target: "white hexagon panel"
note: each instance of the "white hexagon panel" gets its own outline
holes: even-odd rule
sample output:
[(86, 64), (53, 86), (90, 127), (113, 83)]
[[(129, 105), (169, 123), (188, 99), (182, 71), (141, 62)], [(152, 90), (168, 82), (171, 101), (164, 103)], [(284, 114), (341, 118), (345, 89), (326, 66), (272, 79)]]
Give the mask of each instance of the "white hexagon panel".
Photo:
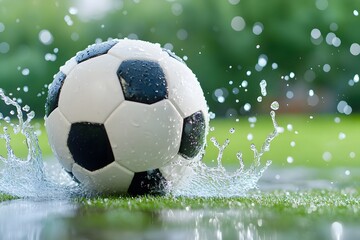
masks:
[(74, 164), (72, 171), (73, 175), (88, 189), (98, 192), (107, 193), (126, 192), (131, 184), (134, 176), (134, 173), (126, 169), (115, 162), (114, 162), (96, 171), (91, 172), (76, 164)]
[(207, 106), (205, 98), (201, 87), (196, 77), (192, 71), (182, 62), (178, 59), (174, 57), (168, 57), (159, 62), (165, 74), (167, 80), (168, 88), (169, 99), (177, 108), (184, 118), (189, 116), (195, 112), (200, 111), (204, 114), (205, 121), (207, 124), (209, 120), (207, 112)]
[(74, 163), (74, 161), (67, 145), (68, 136), (71, 126), (71, 125), (63, 115), (57, 107), (49, 116), (45, 121), (46, 129), (48, 134), (49, 142), (57, 159), (59, 160), (66, 171), (71, 172), (72, 166)]
[(112, 112), (124, 99), (120, 83), (116, 73), (121, 61), (113, 56), (112, 56), (106, 54), (92, 58), (77, 65), (69, 74), (63, 84), (59, 99), (59, 107), (64, 115), (71, 123), (85, 121), (83, 122), (103, 123)]
[(156, 44), (148, 42), (137, 40), (125, 39), (121, 39), (116, 45), (109, 50), (108, 54), (113, 55), (122, 60), (137, 59), (145, 60), (158, 61), (168, 56), (166, 52), (162, 51), (160, 44)]
[(115, 161), (121, 165), (134, 172), (140, 172), (158, 168), (164, 165), (175, 157), (179, 150), (183, 123), (183, 119), (170, 101), (163, 100), (151, 105), (129, 101), (124, 101), (105, 122), (105, 127), (110, 141), (112, 145)]

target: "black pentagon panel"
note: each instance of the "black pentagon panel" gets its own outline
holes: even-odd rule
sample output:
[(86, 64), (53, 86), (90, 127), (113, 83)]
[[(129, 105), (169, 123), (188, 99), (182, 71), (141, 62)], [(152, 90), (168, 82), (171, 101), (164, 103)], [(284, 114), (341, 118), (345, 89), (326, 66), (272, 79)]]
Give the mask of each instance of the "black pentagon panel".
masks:
[(105, 128), (103, 124), (82, 122), (72, 124), (68, 138), (67, 144), (75, 162), (82, 167), (90, 171), (94, 171), (102, 168), (113, 162), (114, 162), (114, 157), (108, 137)]
[(96, 44), (94, 44), (81, 51), (77, 53), (75, 58), (78, 63), (80, 63), (94, 57), (102, 55), (107, 53), (114, 45), (118, 43), (118, 40), (110, 40), (108, 41)]
[(188, 159), (192, 158), (199, 154), (204, 145), (205, 141), (205, 134), (206, 128), (205, 119), (202, 111), (199, 111), (184, 119), (182, 136), (181, 141), (179, 153), (182, 156)]
[(152, 61), (142, 60), (127, 60), (122, 62), (117, 72), (122, 89), (126, 100), (147, 104), (151, 104), (162, 100), (168, 98), (168, 93), (167, 84), (164, 73), (161, 67), (158, 63)]
[(63, 85), (65, 78), (66, 80), (66, 76), (63, 72), (59, 71), (55, 76), (54, 79), (49, 88), (47, 99), (46, 98), (45, 111), (46, 117), (48, 117), (58, 106), (60, 92)]
[(130, 185), (128, 190), (128, 194), (133, 195), (131, 196), (142, 195), (164, 195), (166, 192), (166, 180), (158, 169), (154, 169), (156, 170), (153, 170), (142, 172), (135, 173), (134, 177)]
[(186, 65), (185, 61), (183, 61), (183, 59), (179, 57), (173, 52), (165, 48), (162, 48), (163, 51), (167, 53), (168, 53), (169, 56)]

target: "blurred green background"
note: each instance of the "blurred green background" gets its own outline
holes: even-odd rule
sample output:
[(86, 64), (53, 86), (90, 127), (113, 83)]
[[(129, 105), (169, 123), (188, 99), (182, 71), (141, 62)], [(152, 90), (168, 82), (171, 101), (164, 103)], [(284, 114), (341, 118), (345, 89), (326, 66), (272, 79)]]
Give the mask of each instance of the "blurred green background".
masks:
[[(52, 81), (52, 77), (67, 60), (90, 44), (110, 38), (135, 38), (159, 43), (182, 57), (197, 76), (204, 90), (211, 111), (218, 116), (252, 115), (262, 112), (268, 112), (270, 103), (274, 100), (280, 101), (280, 112), (344, 112), (348, 114), (360, 110), (359, 85), (355, 76), (359, 68), (360, 38), (358, 10), (360, 11), (359, 2), (351, 0), (311, 0), (307, 1), (285, 0), (155, 0), (106, 0), (102, 1), (84, 0), (59, 1), (55, 0), (0, 0), (0, 88), (20, 99), (34, 109), (39, 117), (44, 116), (44, 103), (47, 91), (47, 85)], [(261, 103), (257, 102), (257, 97), (261, 96), (259, 84), (264, 78), (267, 82), (267, 95)]]
[[(359, 126), (360, 97), (359, 90), (360, 27), (359, 2), (352, 0), (310, 0), (306, 1), (286, 0), (107, 0), (100, 1), (92, 0), (0, 0), (0, 87), (19, 101), (23, 105), (30, 105), (40, 119), (34, 124), (38, 130), (44, 132), (43, 124), (44, 108), (48, 85), (63, 64), (78, 52), (91, 44), (113, 38), (133, 38), (159, 43), (182, 57), (197, 76), (203, 88), (211, 113), (211, 118), (217, 118), (210, 123), (216, 130), (210, 132), (209, 137), (214, 136), (222, 143), (228, 137), (232, 141), (224, 156), (224, 161), (234, 164), (235, 154), (240, 149), (244, 149), (244, 159), (251, 159), (250, 143), (254, 142), (259, 148), (272, 129), (270, 115), (270, 104), (275, 100), (280, 103), (277, 118), (285, 133), (276, 139), (265, 159), (272, 159), (277, 165), (344, 166), (357, 166)], [(45, 134), (40, 134), (40, 143), (45, 156), (51, 154)], [(207, 147), (208, 159), (215, 162), (217, 151), (212, 145)], [(266, 80), (267, 96), (262, 96), (259, 85), (262, 80)], [(4, 104), (0, 103), (0, 111), (6, 113)], [(235, 134), (229, 133), (230, 127), (235, 127)]]

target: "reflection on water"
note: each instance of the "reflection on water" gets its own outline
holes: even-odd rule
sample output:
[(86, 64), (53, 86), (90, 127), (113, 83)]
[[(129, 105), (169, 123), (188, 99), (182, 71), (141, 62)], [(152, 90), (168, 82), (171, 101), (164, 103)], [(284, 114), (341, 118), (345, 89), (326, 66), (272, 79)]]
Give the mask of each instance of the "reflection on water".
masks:
[(155, 211), (153, 212), (123, 209), (115, 209), (108, 211), (95, 210), (85, 211), (81, 206), (65, 201), (48, 201), (14, 200), (0, 204), (0, 235), (2, 240), (34, 240), (51, 239), (55, 240), (78, 239), (166, 239), (170, 240), (197, 239), (215, 239), (219, 240), (226, 239), (252, 240), (293, 239), (331, 239), (335, 240), (352, 239), (357, 239), (360, 233), (356, 223), (345, 223), (325, 218), (317, 219), (308, 216), (293, 218), (280, 211), (273, 211), (256, 206), (244, 209), (238, 208), (222, 210), (218, 209), (208, 209), (192, 210), (189, 206), (184, 209)]
[(263, 224), (263, 220), (259, 211), (253, 210), (249, 211), (231, 210), (211, 210), (207, 209), (205, 210), (166, 210), (161, 212), (161, 219), (170, 225), (177, 226), (186, 224), (186, 239), (243, 239), (241, 240), (250, 239), (275, 239), (276, 233), (275, 231), (264, 232), (261, 228)]
[(322, 169), (315, 169), (303, 167), (283, 168), (277, 168), (273, 167), (264, 173), (259, 183), (259, 189), (262, 191), (284, 190), (291, 191), (301, 191), (315, 189), (329, 190), (334, 189), (340, 189), (352, 187), (357, 188), (360, 174), (360, 168), (354, 168), (351, 170), (351, 174), (348, 174), (346, 168), (342, 168), (326, 169), (325, 171)]
[[(53, 221), (59, 218), (65, 218), (73, 216), (74, 213), (77, 207), (74, 205), (66, 201), (58, 201), (54, 200), (50, 201), (37, 201), (21, 199), (0, 203), (0, 239), (5, 240), (18, 240), (27, 239), (32, 240), (43, 239), (41, 236), (44, 230), (44, 225), (46, 221)], [(61, 228), (57, 228), (52, 234), (59, 237), (62, 230)]]
[(360, 236), (360, 231), (355, 223), (349, 224), (345, 224), (337, 221), (333, 222), (327, 219), (323, 219), (319, 221), (314, 221), (311, 217), (297, 218), (290, 218), (284, 214), (282, 216), (276, 213), (254, 208), (246, 211), (236, 210), (201, 210), (197, 211), (175, 210), (167, 210), (162, 212), (161, 217), (167, 225), (182, 226), (186, 229), (186, 239), (215, 239), (219, 240), (226, 239), (253, 240), (271, 240), (279, 239), (283, 240), (294, 239), (331, 239), (335, 240), (356, 239)]
[[(288, 199), (286, 193), (279, 194), (280, 208), (275, 202), (274, 207), (263, 206), (256, 201), (257, 192), (253, 193), (255, 197), (253, 203), (246, 204), (233, 198), (222, 198), (221, 201), (225, 202), (226, 207), (213, 209), (209, 206), (204, 206), (200, 209), (192, 209), (192, 206), (185, 203), (181, 209), (169, 209), (149, 211), (134, 210), (126, 207), (103, 210), (89, 204), (85, 206), (77, 203), (73, 200), (42, 200), (20, 199), (0, 203), (0, 240), (21, 240), (25, 239), (34, 240), (50, 239), (54, 240), (79, 239), (168, 239), (172, 240), (195, 239), (241, 239), (245, 240), (258, 239), (330, 239), (334, 240), (359, 239), (360, 231), (357, 225), (358, 200), (351, 198), (346, 198), (344, 204), (342, 196), (336, 193), (331, 201), (333, 206), (344, 206), (344, 210), (352, 212), (354, 216), (350, 220), (342, 216), (339, 207), (336, 214), (331, 213), (320, 194), (316, 199), (307, 199), (306, 194), (302, 195), (301, 192), (311, 188), (330, 189), (342, 189), (342, 186), (350, 186), (357, 175), (357, 170), (353, 168), (351, 176), (346, 175), (344, 169), (337, 169), (326, 174), (318, 170), (297, 168), (284, 170), (271, 168), (258, 184), (261, 190), (260, 198), (273, 190), (280, 189), (290, 190)], [(295, 203), (309, 209), (308, 214), (299, 214), (296, 207), (290, 205)], [(308, 201), (318, 201), (315, 205), (308, 205)], [(332, 194), (326, 197), (332, 198)]]

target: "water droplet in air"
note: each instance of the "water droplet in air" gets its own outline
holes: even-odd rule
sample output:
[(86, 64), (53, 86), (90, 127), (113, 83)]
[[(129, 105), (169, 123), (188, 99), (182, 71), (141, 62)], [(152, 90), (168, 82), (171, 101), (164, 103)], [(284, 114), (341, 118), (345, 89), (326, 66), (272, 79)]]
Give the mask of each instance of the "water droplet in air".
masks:
[(313, 30), (312, 28), (311, 34), (311, 38), (315, 39), (319, 39), (321, 37), (321, 33), (319, 29), (315, 28)]
[(335, 123), (340, 123), (341, 121), (342, 120), (338, 117), (335, 117), (334, 120)]
[(355, 74), (353, 78), (353, 81), (356, 83), (360, 82), (359, 81), (359, 75), (357, 74)]
[(241, 88), (242, 87), (246, 88), (248, 86), (248, 82), (245, 80), (243, 80), (241, 84)]
[(359, 55), (360, 53), (360, 45), (357, 43), (353, 43), (352, 45), (351, 43), (350, 49), (350, 53), (355, 56)]
[(273, 71), (274, 70), (278, 68), (278, 64), (277, 63), (273, 63), (272, 66)]
[(69, 13), (72, 15), (76, 15), (78, 13), (78, 9), (75, 7), (70, 7), (69, 9)]
[(323, 11), (323, 10), (327, 9), (328, 5), (328, 0), (316, 0), (315, 4), (317, 8), (318, 9)]
[(274, 110), (278, 110), (279, 108), (279, 103), (276, 101), (275, 101), (271, 103), (271, 109)]
[(1, 21), (0, 23), (0, 32), (3, 32), (5, 30), (5, 26)]
[(23, 111), (28, 112), (30, 109), (31, 108), (27, 105), (25, 105), (22, 109)]
[(342, 132), (340, 132), (338, 137), (340, 141), (341, 140), (344, 140), (346, 138), (346, 134)]
[(70, 16), (68, 15), (67, 14), (64, 18), (65, 21), (68, 26), (72, 26), (73, 24), (73, 22)]
[(245, 25), (245, 20), (240, 16), (236, 16), (232, 19), (231, 24), (231, 28), (232, 26), (233, 30), (238, 31), (242, 31), (244, 29), (246, 24)]
[(267, 64), (267, 60), (268, 60), (266, 55), (263, 54), (259, 56), (258, 61), (258, 65), (262, 68), (266, 66)]
[(24, 68), (21, 73), (23, 73), (21, 74), (25, 76), (29, 75), (30, 71), (28, 68)]
[(260, 84), (261, 92), (262, 96), (266, 96), (267, 95), (267, 91), (266, 88), (267, 84), (266, 80), (261, 80)]
[(4, 120), (6, 123), (10, 123), (11, 121), (10, 117), (6, 116), (4, 119)]
[(6, 42), (1, 42), (0, 45), (0, 53), (4, 54), (8, 52), (9, 52), (10, 48), (10, 45)]
[(252, 30), (255, 35), (260, 35), (262, 32), (264, 27), (262, 23), (260, 22), (256, 22), (254, 25)]
[(257, 119), (254, 115), (253, 117), (249, 117), (248, 119), (249, 123), (256, 123), (257, 121)]
[(324, 64), (323, 69), (324, 72), (329, 72), (331, 70), (331, 66), (328, 64)]
[(182, 14), (183, 10), (183, 6), (179, 3), (176, 3), (172, 4), (171, 8), (172, 12), (175, 16), (178, 16)]
[(239, 3), (241, 1), (239, 0), (228, 0), (230, 4), (235, 5)]
[(331, 153), (326, 151), (326, 152), (323, 153), (322, 157), (324, 161), (330, 161), (332, 158), (332, 154)]
[(294, 96), (294, 92), (289, 90), (289, 91), (286, 92), (286, 96), (288, 99), (292, 99)]
[(178, 39), (181, 40), (186, 40), (188, 36), (188, 32), (184, 29), (181, 29), (177, 31), (177, 35), (176, 33)]
[(50, 53), (46, 53), (44, 57), (45, 60), (48, 61), (52, 61), (52, 62), (56, 61), (57, 57), (55, 54)]
[(250, 103), (246, 103), (244, 106), (244, 110), (246, 111), (250, 111), (251, 107), (251, 104)]
[(39, 32), (39, 39), (42, 43), (46, 45), (50, 45), (53, 41), (53, 36), (49, 30), (44, 29)]

